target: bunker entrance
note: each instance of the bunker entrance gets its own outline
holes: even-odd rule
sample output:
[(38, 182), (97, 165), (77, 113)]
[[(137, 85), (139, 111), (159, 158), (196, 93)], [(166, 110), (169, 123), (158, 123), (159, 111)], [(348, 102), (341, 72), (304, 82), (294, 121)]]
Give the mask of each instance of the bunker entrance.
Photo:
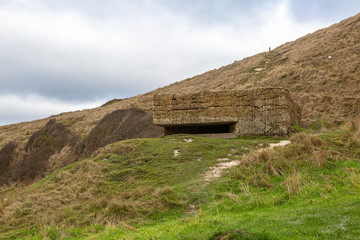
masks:
[(227, 133), (233, 133), (235, 130), (235, 123), (224, 123), (220, 124), (215, 124), (199, 125), (179, 126), (169, 126), (164, 128), (164, 133), (165, 135), (178, 134), (206, 134)]

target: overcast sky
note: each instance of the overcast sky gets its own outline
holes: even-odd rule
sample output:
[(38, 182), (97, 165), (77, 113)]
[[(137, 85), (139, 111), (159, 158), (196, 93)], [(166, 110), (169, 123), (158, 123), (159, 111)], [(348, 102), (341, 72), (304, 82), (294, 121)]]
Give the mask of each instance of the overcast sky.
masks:
[(233, 62), (280, 45), (287, 42), (356, 14), (360, 11), (360, 0), (155, 0), (0, 0), (0, 125), (43, 118), (54, 114), (99, 106), (110, 99), (131, 97)]

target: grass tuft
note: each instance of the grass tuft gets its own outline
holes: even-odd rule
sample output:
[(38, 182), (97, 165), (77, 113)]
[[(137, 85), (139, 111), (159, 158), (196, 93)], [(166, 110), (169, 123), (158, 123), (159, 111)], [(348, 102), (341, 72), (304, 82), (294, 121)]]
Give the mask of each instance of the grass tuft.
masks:
[(301, 184), (301, 173), (297, 172), (287, 177), (285, 180), (286, 185), (289, 197), (290, 198), (292, 197), (300, 194), (302, 182)]

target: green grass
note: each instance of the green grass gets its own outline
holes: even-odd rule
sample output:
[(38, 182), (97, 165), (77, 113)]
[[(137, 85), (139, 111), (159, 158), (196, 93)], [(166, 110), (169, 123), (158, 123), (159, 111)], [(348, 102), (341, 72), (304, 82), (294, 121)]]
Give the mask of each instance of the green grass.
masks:
[[(360, 232), (358, 225), (360, 211), (358, 205), (360, 202), (359, 196), (343, 198), (320, 204), (301, 207), (291, 204), (287, 204), (283, 206), (260, 208), (247, 211), (229, 211), (225, 212), (221, 211), (217, 214), (213, 214), (206, 212), (201, 212), (194, 216), (165, 222), (152, 226), (146, 226), (138, 231), (127, 231), (121, 228), (109, 228), (104, 232), (98, 234), (95, 238), (102, 239), (117, 239), (123, 237), (126, 239), (212, 239), (219, 234), (229, 233), (237, 231), (247, 233), (248, 237), (243, 239), (351, 239), (358, 239)], [(242, 239), (241, 237), (233, 239)]]
[[(335, 131), (317, 136), (301, 133), (291, 137), (292, 144), (286, 147), (259, 153), (253, 150), (281, 140), (267, 137), (249, 136), (232, 139), (214, 139), (197, 137), (189, 135), (171, 136), (155, 139), (138, 139), (119, 142), (108, 146), (98, 152), (94, 158), (81, 161), (51, 175), (1, 206), (1, 210), (8, 215), (0, 220), (0, 238), (49, 239), (358, 239), (360, 214), (359, 204), (360, 176), (359, 148), (344, 131)], [(206, 171), (220, 161), (220, 158), (242, 159), (241, 164), (223, 172), (222, 177), (207, 183), (203, 178)], [(179, 150), (179, 156), (174, 156), (174, 150)], [(184, 141), (191, 138), (192, 142)]]

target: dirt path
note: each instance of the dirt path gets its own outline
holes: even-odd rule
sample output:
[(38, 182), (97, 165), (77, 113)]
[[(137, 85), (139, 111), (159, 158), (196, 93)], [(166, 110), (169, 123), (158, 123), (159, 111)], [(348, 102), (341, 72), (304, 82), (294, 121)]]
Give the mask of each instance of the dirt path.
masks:
[[(291, 143), (291, 141), (289, 140), (283, 140), (278, 143), (270, 143), (268, 148), (272, 149), (275, 147), (281, 146), (285, 146)], [(267, 148), (263, 148), (266, 149), (267, 149)]]
[[(203, 179), (206, 183), (206, 184), (213, 180), (213, 179), (221, 177), (223, 170), (230, 168), (237, 165), (241, 163), (240, 159), (229, 161), (231, 159), (227, 158), (219, 158), (216, 160), (221, 161), (218, 163), (214, 165), (216, 166), (210, 167), (210, 169), (206, 172), (205, 173)], [(272, 149), (276, 147), (282, 146), (286, 146), (292, 142), (288, 140), (283, 140), (278, 143), (271, 143), (270, 142), (269, 147), (259, 149), (256, 151), (263, 151), (267, 149)]]
[(215, 166), (211, 167), (210, 168), (205, 174), (203, 179), (206, 181), (211, 181), (212, 179), (220, 177), (222, 175), (222, 171), (229, 168), (237, 165), (240, 164), (240, 160), (232, 160), (234, 161), (223, 162), (217, 163)]

